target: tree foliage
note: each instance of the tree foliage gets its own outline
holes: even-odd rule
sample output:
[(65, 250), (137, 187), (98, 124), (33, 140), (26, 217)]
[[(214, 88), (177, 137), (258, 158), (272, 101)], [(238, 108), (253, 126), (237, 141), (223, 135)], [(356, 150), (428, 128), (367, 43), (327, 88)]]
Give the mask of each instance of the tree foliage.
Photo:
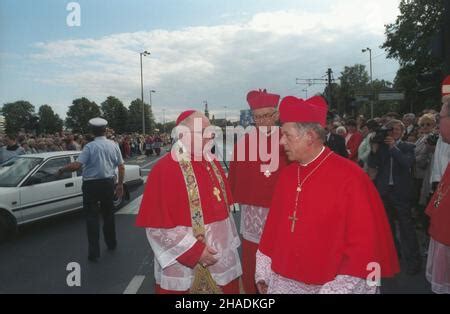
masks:
[(443, 37), (442, 33), (444, 20), (443, 16), (444, 0), (402, 0), (399, 7), (400, 13), (395, 22), (385, 26), (386, 40), (382, 46), (387, 52), (388, 58), (396, 59), (400, 64), (400, 68), (395, 79), (395, 88), (405, 92), (405, 107), (412, 107), (417, 112), (427, 107), (433, 107), (439, 104), (440, 93), (439, 86), (442, 78), (441, 74), (430, 75), (423, 74), (438, 73), (443, 69), (443, 58), (442, 49)]
[(6, 124), (5, 128), (7, 133), (16, 133), (23, 129), (27, 132), (33, 131), (36, 127), (37, 122), (37, 118), (34, 113), (35, 108), (32, 104), (27, 101), (20, 100), (12, 103), (7, 103), (3, 105), (1, 111), (5, 118)]
[(72, 129), (73, 132), (79, 132), (83, 134), (87, 133), (89, 129), (88, 121), (93, 118), (98, 117), (101, 115), (99, 106), (94, 102), (89, 101), (87, 98), (83, 97), (74, 100), (68, 111), (66, 121), (66, 126)]
[(62, 131), (63, 126), (63, 122), (58, 115), (54, 113), (53, 109), (48, 105), (43, 105), (39, 108), (38, 113), (39, 119), (38, 132), (39, 133), (43, 133), (47, 134), (54, 133)]
[(127, 131), (128, 125), (128, 111), (127, 109), (120, 100), (113, 96), (109, 96), (101, 105), (101, 108), (104, 118), (108, 121), (108, 125), (118, 133), (123, 133)]
[[(137, 132), (142, 133), (142, 107), (143, 103), (140, 99), (136, 99), (131, 102), (129, 107), (128, 130), (130, 132)], [(155, 128), (155, 123), (154, 118), (149, 105), (144, 103), (145, 128), (145, 133), (148, 134), (152, 133)]]

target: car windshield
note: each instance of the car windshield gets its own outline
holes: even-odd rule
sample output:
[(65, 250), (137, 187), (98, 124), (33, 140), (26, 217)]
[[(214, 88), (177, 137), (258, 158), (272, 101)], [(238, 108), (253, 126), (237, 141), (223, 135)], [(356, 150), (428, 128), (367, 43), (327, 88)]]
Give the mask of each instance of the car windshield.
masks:
[(0, 187), (13, 187), (17, 186), (20, 182), (36, 165), (40, 164), (43, 159), (41, 158), (15, 157), (0, 165)]

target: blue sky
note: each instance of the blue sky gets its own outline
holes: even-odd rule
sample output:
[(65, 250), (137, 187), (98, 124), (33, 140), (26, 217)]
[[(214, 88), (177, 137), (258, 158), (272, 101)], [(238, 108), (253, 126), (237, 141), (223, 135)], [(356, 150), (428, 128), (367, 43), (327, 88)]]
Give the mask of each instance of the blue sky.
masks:
[[(162, 118), (162, 109), (166, 109), (166, 119), (175, 118), (179, 111), (188, 108), (201, 109), (203, 100), (207, 100), (213, 113), (219, 118), (227, 112), (227, 116), (237, 118), (239, 110), (246, 107), (245, 96), (250, 89), (263, 88), (282, 95), (306, 96), (303, 87), (295, 84), (295, 77), (308, 78), (322, 77), (328, 67), (332, 67), (337, 77), (345, 64), (368, 63), (368, 56), (361, 53), (361, 48), (372, 47), (374, 58), (374, 78), (393, 79), (397, 66), (396, 62), (386, 59), (379, 47), (384, 39), (384, 24), (393, 22), (398, 12), (396, 0), (336, 0), (332, 1), (280, 0), (129, 0), (76, 0), (81, 9), (81, 27), (69, 27), (66, 23), (68, 0), (1, 0), (0, 8), (0, 104), (23, 99), (31, 102), (37, 108), (43, 104), (50, 104), (62, 117), (74, 98), (83, 96), (100, 103), (109, 95), (117, 95), (127, 106), (132, 99), (140, 97), (140, 84), (139, 51), (150, 50), (152, 55), (144, 59), (144, 78), (145, 90), (154, 89), (153, 107), (157, 120)], [(320, 91), (323, 86), (310, 86), (308, 94)], [(148, 103), (148, 91), (144, 96)]]

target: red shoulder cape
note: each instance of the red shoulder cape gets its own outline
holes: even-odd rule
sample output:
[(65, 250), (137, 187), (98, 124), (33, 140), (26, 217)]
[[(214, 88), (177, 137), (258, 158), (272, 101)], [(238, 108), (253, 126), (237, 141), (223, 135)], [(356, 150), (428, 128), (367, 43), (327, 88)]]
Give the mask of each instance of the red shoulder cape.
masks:
[[(392, 276), (400, 270), (391, 231), (384, 208), (377, 191), (367, 175), (354, 163), (333, 153), (329, 157), (305, 183), (299, 196), (297, 215), (298, 219), (293, 234), (291, 230), (291, 222), (288, 218), (292, 216), (295, 205), (298, 163), (293, 163), (283, 170), (279, 179), (259, 248), (261, 252), (271, 258), (273, 271), (285, 277), (308, 284), (324, 284), (332, 280), (338, 275), (348, 275), (365, 279), (372, 270), (366, 270), (369, 263), (376, 262), (380, 264), (382, 276)], [(320, 157), (309, 165), (300, 169), (301, 182), (323, 159), (330, 151), (327, 147)]]
[[(177, 226), (191, 226), (190, 210), (186, 186), (183, 175), (179, 166), (178, 162), (174, 161), (169, 153), (158, 162), (151, 171), (148, 177), (136, 222), (136, 225), (140, 227), (163, 228), (173, 228)], [(192, 161), (194, 172), (197, 180), (203, 212), (204, 223), (207, 224), (217, 221), (225, 220), (228, 216), (229, 210), (226, 205), (223, 197), (220, 203), (212, 192), (214, 186), (220, 189), (220, 186), (214, 175), (212, 169), (211, 171), (214, 184), (211, 181), (211, 177), (202, 162)], [(224, 172), (219, 162), (214, 161), (224, 179), (227, 191), (229, 205), (233, 202), (230, 190), (228, 186)], [(220, 194), (223, 196), (223, 190)]]

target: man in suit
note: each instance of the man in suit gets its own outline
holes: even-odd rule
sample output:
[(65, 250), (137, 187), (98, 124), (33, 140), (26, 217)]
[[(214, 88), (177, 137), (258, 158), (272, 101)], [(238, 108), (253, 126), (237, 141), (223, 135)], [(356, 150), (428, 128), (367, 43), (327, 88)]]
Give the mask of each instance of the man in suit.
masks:
[(330, 148), (331, 150), (345, 158), (349, 157), (348, 156), (348, 153), (346, 147), (344, 138), (340, 136), (335, 133), (337, 127), (338, 126), (334, 124), (332, 117), (328, 117), (327, 120), (327, 125), (326, 129), (327, 133), (326, 138), (326, 146)]
[[(383, 139), (374, 138), (371, 144), (371, 150), (368, 161), (369, 167), (377, 169), (377, 175), (375, 179), (375, 183), (382, 199), (390, 222), (398, 252), (400, 253), (400, 248), (406, 264), (406, 271), (408, 275), (413, 275), (419, 272), (421, 268), (421, 260), (418, 243), (411, 211), (412, 207), (413, 181), (411, 170), (415, 160), (414, 145), (409, 143), (403, 142), (401, 139), (405, 131), (405, 125), (400, 121), (395, 119), (388, 122), (384, 128), (389, 130), (386, 137)], [(395, 236), (396, 219), (398, 221), (401, 249), (398, 241)]]

